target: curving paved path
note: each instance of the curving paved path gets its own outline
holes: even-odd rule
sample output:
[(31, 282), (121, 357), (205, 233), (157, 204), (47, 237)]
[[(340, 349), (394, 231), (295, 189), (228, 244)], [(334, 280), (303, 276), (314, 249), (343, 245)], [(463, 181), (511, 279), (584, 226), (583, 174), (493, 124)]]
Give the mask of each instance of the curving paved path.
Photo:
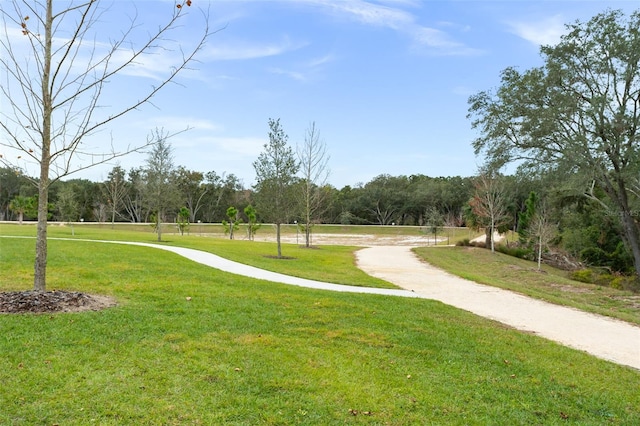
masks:
[(640, 369), (640, 328), (626, 322), (544, 302), (494, 287), (483, 285), (451, 275), (422, 261), (407, 247), (370, 247), (356, 252), (359, 267), (371, 275), (386, 280), (406, 289), (414, 291), (422, 297), (440, 301), (444, 303), (508, 325), (520, 330), (527, 331), (607, 360)]
[(284, 275), (231, 261), (213, 254), (193, 249), (148, 243), (86, 240), (55, 238), (63, 240), (99, 242), (149, 247), (170, 251), (201, 264), (231, 273), (269, 281), (323, 290), (431, 299), (440, 301), (444, 303), (508, 325), (520, 330), (531, 332), (570, 347), (584, 351), (603, 359), (635, 368), (640, 370), (640, 327), (618, 320), (544, 302), (501, 289), (479, 284), (454, 276), (421, 261), (408, 246), (379, 246), (364, 248), (356, 252), (358, 266), (367, 273), (398, 285), (404, 290), (370, 288), (327, 283)]

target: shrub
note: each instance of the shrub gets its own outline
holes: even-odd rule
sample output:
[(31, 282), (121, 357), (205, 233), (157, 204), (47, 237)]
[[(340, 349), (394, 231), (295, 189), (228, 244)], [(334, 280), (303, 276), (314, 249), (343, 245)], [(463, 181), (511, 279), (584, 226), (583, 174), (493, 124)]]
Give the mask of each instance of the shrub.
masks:
[(599, 266), (612, 269), (612, 270), (624, 273), (629, 273), (633, 271), (633, 265), (631, 257), (623, 243), (619, 242), (613, 252), (608, 252), (598, 247), (589, 247), (580, 251), (580, 259), (587, 264), (594, 266)]
[(608, 265), (609, 261), (609, 257), (607, 253), (602, 249), (598, 247), (590, 247), (580, 251), (580, 259), (585, 262), (591, 265), (597, 266)]
[(594, 282), (593, 271), (589, 269), (581, 269), (572, 272), (569, 274), (569, 278), (576, 281), (587, 283), (592, 283)]
[(530, 254), (532, 252), (528, 249), (520, 247), (509, 247), (505, 245), (496, 245), (496, 250), (504, 254), (522, 259), (530, 259)]
[(487, 248), (485, 243), (484, 241), (482, 242), (470, 242), (470, 246), (478, 248)]
[(456, 242), (456, 246), (463, 246), (467, 247), (471, 245), (470, 239), (468, 238), (466, 238), (462, 240)]
[(625, 288), (624, 284), (624, 280), (623, 278), (618, 276), (611, 279), (609, 283), (609, 287), (620, 290), (622, 290)]
[(609, 273), (598, 276), (597, 283), (598, 284), (619, 290), (624, 290), (628, 291), (637, 292), (640, 290), (640, 283), (636, 277), (630, 276), (626, 276), (618, 274), (607, 274)]

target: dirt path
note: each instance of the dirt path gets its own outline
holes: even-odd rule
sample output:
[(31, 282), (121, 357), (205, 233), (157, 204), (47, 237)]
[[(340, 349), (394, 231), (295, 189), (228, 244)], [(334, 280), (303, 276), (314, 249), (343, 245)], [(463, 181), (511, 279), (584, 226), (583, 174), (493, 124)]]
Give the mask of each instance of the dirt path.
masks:
[(453, 276), (422, 261), (407, 246), (377, 246), (361, 249), (356, 253), (358, 266), (370, 275), (389, 281), (405, 289), (413, 291), (424, 297), (440, 301), (444, 303), (546, 338), (610, 361), (640, 369), (640, 328), (625, 322), (547, 303), (504, 290), (479, 284)]

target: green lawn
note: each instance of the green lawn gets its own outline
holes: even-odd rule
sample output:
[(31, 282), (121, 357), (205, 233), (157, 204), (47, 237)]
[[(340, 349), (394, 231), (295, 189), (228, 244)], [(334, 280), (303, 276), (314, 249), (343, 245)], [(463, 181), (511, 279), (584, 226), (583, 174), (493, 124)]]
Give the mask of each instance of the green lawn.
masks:
[[(256, 241), (236, 240), (232, 241), (226, 238), (202, 237), (196, 234), (187, 235), (167, 234), (163, 236), (162, 244), (192, 248), (216, 254), (226, 258), (260, 268), (309, 279), (342, 284), (382, 288), (398, 288), (391, 283), (369, 276), (356, 267), (353, 253), (359, 247), (332, 246), (328, 245), (310, 249), (293, 244), (283, 244), (283, 255), (288, 259), (274, 259), (277, 252), (275, 244)], [(120, 226), (113, 230), (108, 226), (83, 226), (74, 226), (74, 236), (68, 226), (49, 226), (48, 237), (59, 238), (127, 241), (158, 243), (156, 237), (149, 226), (128, 228), (127, 226)], [(0, 224), (0, 235), (35, 236), (35, 226), (27, 225)]]
[[(170, 253), (149, 248), (76, 241), (50, 241), (49, 287), (115, 296), (120, 305), (101, 312), (47, 315), (0, 315), (0, 424), (20, 425), (223, 424), (237, 425), (274, 424), (381, 424), (406, 425), (425, 424), (565, 424), (588, 425), (640, 423), (639, 371), (616, 365), (433, 301), (380, 296), (336, 293), (299, 288), (240, 277), (216, 271)], [(33, 239), (0, 238), (0, 291), (31, 288)], [(6, 235), (7, 228), (0, 225), (0, 235)]]

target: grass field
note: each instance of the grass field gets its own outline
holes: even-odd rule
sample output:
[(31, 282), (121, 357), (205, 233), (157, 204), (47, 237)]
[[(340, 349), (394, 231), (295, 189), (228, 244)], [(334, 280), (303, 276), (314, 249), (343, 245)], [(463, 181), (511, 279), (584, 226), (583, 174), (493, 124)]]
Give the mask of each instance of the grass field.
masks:
[[(202, 250), (257, 267), (299, 277), (334, 283), (383, 288), (396, 288), (391, 283), (369, 276), (355, 267), (353, 252), (356, 247), (324, 246), (314, 249), (306, 249), (293, 244), (284, 245), (283, 254), (292, 261), (272, 258), (277, 252), (274, 244), (256, 241), (237, 240), (229, 241), (223, 233), (218, 235), (219, 238), (202, 237), (196, 234), (186, 235), (164, 234), (162, 244), (174, 245)], [(126, 241), (157, 243), (156, 237), (149, 226), (128, 228), (124, 225), (113, 230), (109, 226), (75, 226), (73, 237), (69, 226), (51, 226), (48, 230), (48, 237), (82, 239)], [(0, 224), (0, 235), (35, 236), (35, 227)]]
[[(18, 425), (225, 424), (235, 425), (430, 424), (530, 424), (623, 425), (640, 424), (640, 373), (432, 301), (368, 295), (334, 293), (291, 287), (227, 274), (194, 263), (173, 254), (149, 248), (76, 241), (50, 241), (49, 287), (110, 295), (118, 299), (119, 306), (100, 312), (47, 315), (0, 315), (0, 424)], [(31, 288), (33, 239), (0, 238), (0, 291)], [(240, 258), (261, 257), (254, 247), (221, 239), (216, 249)], [(153, 240), (153, 235), (95, 230), (94, 238)], [(325, 267), (347, 278), (356, 268), (347, 261)], [(16, 226), (0, 225), (0, 235), (30, 233)], [(350, 249), (328, 255), (330, 263), (350, 256)], [(69, 229), (51, 227), (51, 236), (68, 236)], [(278, 263), (294, 270), (296, 260)], [(310, 256), (324, 254), (324, 250), (305, 250)]]

